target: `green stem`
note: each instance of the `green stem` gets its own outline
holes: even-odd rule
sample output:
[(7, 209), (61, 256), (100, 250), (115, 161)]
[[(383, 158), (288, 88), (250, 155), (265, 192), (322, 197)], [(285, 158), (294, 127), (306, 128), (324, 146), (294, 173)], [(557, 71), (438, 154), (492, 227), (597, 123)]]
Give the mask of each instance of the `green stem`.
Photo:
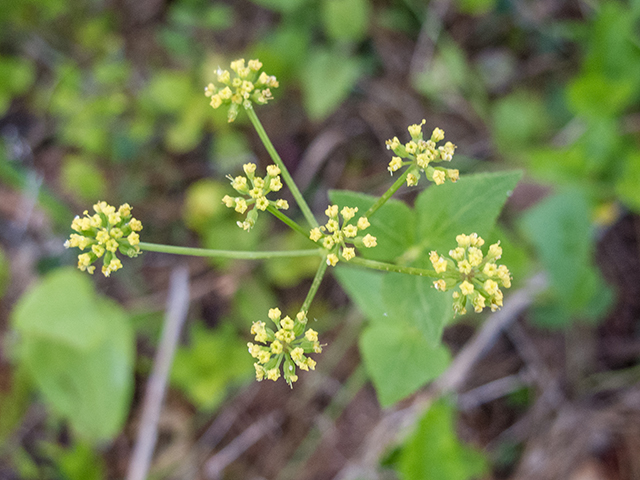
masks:
[(309, 207), (298, 188), (279, 155), (275, 149), (262, 125), (252, 107), (246, 110), (250, 119), (260, 138), (275, 164), (280, 168), (282, 177), (289, 188), (298, 205), (307, 221), (314, 229), (318, 224)]
[(402, 273), (412, 275), (423, 276), (433, 278), (437, 278), (435, 271), (426, 269), (404, 266), (382, 262), (355, 257), (350, 260), (348, 264), (361, 266), (377, 270)]
[(391, 197), (405, 182), (408, 174), (411, 168), (407, 168), (398, 178), (394, 183), (367, 211), (364, 216), (369, 219), (382, 205), (388, 201)]
[(322, 260), (315, 275), (314, 279), (311, 286), (306, 298), (301, 308), (302, 311), (308, 312), (311, 303), (321, 283), (328, 266), (325, 255)]
[(173, 254), (206, 257), (256, 260), (260, 259), (298, 257), (325, 255), (324, 249), (311, 249), (283, 251), (248, 251), (218, 250), (198, 248), (183, 247), (143, 242), (140, 242), (139, 245), (142, 251), (149, 251)]
[(296, 222), (289, 218), (276, 208), (271, 205), (267, 206), (267, 210), (271, 213), (277, 218), (294, 230), (300, 233), (305, 237), (311, 241), (309, 238), (309, 232), (302, 227)]

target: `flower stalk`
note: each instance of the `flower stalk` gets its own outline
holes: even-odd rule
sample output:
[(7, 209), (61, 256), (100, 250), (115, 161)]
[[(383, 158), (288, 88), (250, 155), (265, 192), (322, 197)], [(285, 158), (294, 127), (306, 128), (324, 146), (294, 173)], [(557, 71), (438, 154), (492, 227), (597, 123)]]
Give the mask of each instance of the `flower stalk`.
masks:
[(246, 111), (256, 131), (274, 163), (280, 168), (282, 176), (287, 186), (290, 190), (303, 215), (311, 227), (314, 228), (318, 226), (317, 222), (307, 203), (301, 193), (276, 150), (252, 107), (245, 110)]
[(319, 248), (315, 249), (294, 250), (280, 251), (247, 251), (221, 250), (198, 248), (176, 246), (143, 242), (139, 242), (140, 250), (147, 251), (172, 254), (213, 258), (243, 259), (248, 260), (255, 260), (275, 258), (288, 258), (299, 257), (324, 256), (324, 250)]

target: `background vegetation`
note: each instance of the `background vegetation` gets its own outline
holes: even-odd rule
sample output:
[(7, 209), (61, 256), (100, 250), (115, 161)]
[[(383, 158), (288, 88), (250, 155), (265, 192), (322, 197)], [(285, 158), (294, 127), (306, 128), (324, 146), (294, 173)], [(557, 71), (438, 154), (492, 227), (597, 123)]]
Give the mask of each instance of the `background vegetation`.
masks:
[[(143, 394), (162, 327), (169, 275), (186, 261), (191, 287), (189, 316), (174, 363), (150, 478), (392, 478), (411, 479), (526, 478), (640, 478), (639, 328), (640, 308), (640, 50), (638, 1), (398, 0), (24, 0), (2, 4), (0, 19), (0, 478), (92, 479), (125, 478), (139, 422)], [(239, 57), (259, 58), (280, 83), (274, 102), (257, 113), (315, 212), (323, 213), (331, 190), (342, 188), (379, 195), (388, 185), (386, 139), (406, 135), (406, 126), (426, 119), (428, 128), (440, 126), (457, 146), (456, 160), (462, 174), (521, 169), (525, 173), (488, 240), (500, 239), (515, 282), (501, 315), (466, 315), (444, 329), (445, 350), (426, 355), (423, 345), (413, 345), (426, 364), (447, 357), (436, 373), (394, 354), (413, 340), (390, 328), (380, 330), (376, 275), (363, 282), (350, 282), (347, 268), (324, 283), (311, 313), (327, 346), (316, 371), (303, 376), (292, 392), (284, 383), (253, 382), (252, 358), (245, 352), (249, 326), (275, 305), (299, 308), (318, 260), (272, 260), (261, 263), (200, 260), (145, 253), (109, 279), (84, 276), (74, 270), (75, 256), (62, 247), (71, 219), (98, 200), (131, 204), (144, 225), (144, 241), (214, 248), (265, 249), (300, 248), (299, 239), (272, 222), (260, 221), (250, 235), (235, 227), (236, 216), (219, 201), (230, 190), (224, 177), (250, 160), (265, 166), (269, 159), (243, 113), (233, 125), (210, 107), (202, 92), (217, 67)], [(392, 297), (401, 298), (412, 286), (388, 281)], [(421, 200), (405, 189), (400, 197), (410, 205)], [(411, 306), (398, 301), (396, 313), (411, 316)], [(428, 384), (447, 364), (452, 366), (436, 383)]]

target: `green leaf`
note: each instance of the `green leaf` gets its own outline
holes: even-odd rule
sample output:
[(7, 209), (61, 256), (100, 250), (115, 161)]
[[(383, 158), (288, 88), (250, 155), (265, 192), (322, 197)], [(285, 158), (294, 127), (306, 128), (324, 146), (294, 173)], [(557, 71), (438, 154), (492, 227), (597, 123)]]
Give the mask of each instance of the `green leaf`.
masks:
[(227, 185), (220, 182), (208, 178), (204, 178), (195, 182), (189, 186), (186, 192), (183, 211), (183, 217), (187, 226), (197, 231), (202, 231), (204, 227), (213, 221), (223, 216), (226, 212), (226, 208), (220, 200), (224, 195), (227, 190)]
[(372, 322), (380, 321), (386, 324), (386, 304), (383, 300), (383, 280), (386, 274), (381, 272), (368, 269), (362, 269), (339, 265), (332, 270), (334, 275), (338, 280), (351, 299), (367, 319)]
[(582, 115), (594, 117), (613, 116), (621, 114), (628, 105), (633, 96), (636, 82), (636, 78), (607, 78), (602, 71), (593, 71), (573, 79), (567, 88), (568, 102), (575, 112)]
[(4, 442), (8, 439), (10, 435), (19, 424), (25, 414), (26, 414), (30, 404), (31, 386), (30, 378), (24, 367), (18, 366), (7, 374), (3, 374), (3, 384), (0, 388), (0, 421), (0, 448), (4, 447)]
[(433, 287), (433, 279), (397, 273), (389, 273), (383, 279), (382, 294), (388, 315), (387, 320), (391, 324), (404, 323), (411, 329), (416, 328), (431, 346), (435, 347), (439, 345), (444, 327), (453, 317), (452, 298), (450, 294), (437, 291)]
[[(0, 56), (0, 76), (3, 80), (0, 86), (0, 107), (3, 107), (2, 103), (9, 100), (11, 96), (22, 94), (30, 88), (35, 79), (35, 66), (29, 61), (23, 58)], [(0, 108), (0, 114), (4, 114), (4, 108)]]
[(616, 191), (623, 202), (637, 213), (640, 213), (640, 153), (634, 152), (627, 157), (625, 166), (623, 167), (623, 171), (616, 184)]
[(466, 59), (466, 53), (451, 39), (444, 36), (438, 40), (438, 48), (428, 68), (411, 77), (415, 89), (437, 102), (441, 102), (445, 99), (452, 99), (463, 95), (462, 90), (471, 87), (476, 80), (471, 77), (472, 73)]
[(107, 185), (103, 174), (91, 160), (77, 155), (71, 155), (66, 158), (61, 171), (62, 185), (65, 191), (74, 196), (79, 200), (88, 202), (93, 201), (97, 198), (104, 198)]
[(285, 13), (291, 12), (301, 7), (306, 3), (306, 4), (310, 3), (309, 0), (251, 0), (254, 4), (276, 11), (280, 12)]
[(99, 454), (90, 443), (84, 442), (78, 442), (70, 448), (63, 448), (57, 444), (51, 444), (47, 445), (49, 451), (56, 460), (58, 467), (66, 480), (101, 480), (106, 478), (104, 461)]
[(519, 170), (510, 172), (488, 173), (462, 176), (458, 182), (428, 187), (416, 200), (415, 208), (417, 212), (417, 235), (420, 251), (425, 252), (433, 249), (442, 252), (447, 252), (455, 245), (455, 237), (462, 233), (469, 234), (474, 232), (483, 237), (490, 233), (506, 200), (523, 174)]
[(271, 75), (275, 75), (282, 85), (290, 84), (294, 78), (304, 66), (309, 54), (309, 49), (313, 35), (315, 20), (315, 15), (306, 13), (302, 18), (294, 16), (279, 24), (277, 29), (269, 33), (257, 44), (252, 47), (250, 58), (259, 58), (265, 66), (266, 71)]
[(342, 102), (346, 98), (360, 76), (362, 72), (362, 66), (357, 58), (348, 56), (340, 52), (327, 49), (319, 49), (310, 53), (306, 64), (300, 74), (302, 83), (303, 101), (307, 112), (310, 118), (315, 121), (321, 121), (332, 113)]
[[(7, 256), (2, 248), (0, 248), (0, 299), (4, 296), (6, 288), (10, 284), (11, 276), (10, 263)], [(2, 162), (1, 158), (0, 162)]]
[(589, 261), (592, 250), (592, 230), (589, 219), (589, 208), (586, 198), (580, 191), (571, 189), (549, 197), (528, 211), (522, 219), (521, 225), (526, 237), (534, 246), (543, 264), (549, 273), (551, 282), (554, 288), (559, 296), (571, 296), (575, 291), (583, 271), (583, 266)]
[(576, 189), (570, 189), (548, 197), (526, 213), (521, 222), (522, 231), (534, 246), (542, 263), (549, 274), (552, 295), (567, 313), (555, 315), (559, 320), (567, 319), (569, 314), (579, 314), (582, 318), (593, 319), (604, 313), (611, 300), (611, 294), (591, 262), (594, 248), (589, 205), (583, 192)]
[(186, 393), (193, 403), (200, 408), (212, 409), (219, 405), (231, 384), (242, 382), (251, 378), (253, 370), (253, 360), (247, 352), (246, 343), (239, 338), (231, 325), (227, 324), (215, 331), (207, 330), (200, 324), (196, 324), (191, 331), (191, 345), (185, 348), (181, 348), (177, 351), (171, 374), (172, 382)]
[(322, 5), (322, 18), (325, 31), (328, 37), (338, 41), (343, 40), (357, 42), (364, 39), (367, 33), (368, 23), (368, 19), (370, 12), (369, 0), (323, 0)]
[(417, 328), (411, 328), (404, 324), (383, 324), (379, 322), (366, 328), (362, 333), (359, 340), (359, 345), (366, 369), (371, 377), (380, 402), (383, 407), (387, 407), (411, 394), (444, 372), (450, 361), (449, 351), (442, 345), (434, 347), (428, 342)]
[[(402, 255), (414, 242), (415, 234), (415, 215), (411, 208), (401, 201), (390, 199), (370, 219), (371, 226), (365, 232), (376, 237), (378, 245), (374, 248), (361, 250), (362, 256), (374, 260), (392, 262)], [(376, 198), (365, 194), (348, 191), (331, 190), (328, 197), (341, 209), (345, 206), (358, 207), (358, 213), (355, 218), (363, 215), (374, 202)]]
[[(152, 109), (156, 109), (164, 113), (184, 111), (192, 97), (193, 92), (189, 78), (185, 73), (177, 71), (161, 71), (153, 75), (145, 93), (145, 100)], [(206, 99), (203, 100), (206, 106)]]
[(483, 15), (494, 9), (496, 4), (496, 0), (457, 0), (457, 6), (461, 13), (472, 15)]
[(65, 344), (75, 349), (88, 351), (96, 347), (107, 336), (109, 328), (108, 323), (95, 308), (95, 297), (90, 277), (72, 268), (66, 268), (58, 270), (44, 278), (44, 280), (21, 298), (13, 313), (13, 326), (23, 338), (38, 339), (57, 344)]
[[(20, 334), (18, 357), (34, 380), (35, 384), (53, 410), (68, 420), (73, 428), (83, 437), (92, 440), (110, 439), (120, 430), (127, 414), (133, 382), (134, 337), (124, 312), (118, 305), (95, 295), (85, 275), (70, 269), (62, 269), (50, 275), (21, 299), (13, 314), (13, 325)], [(42, 324), (38, 329), (33, 322), (38, 321)], [(83, 337), (89, 337), (90, 341), (82, 341)]]
[(549, 125), (548, 117), (542, 99), (532, 92), (526, 91), (517, 91), (500, 99), (494, 103), (492, 114), (493, 126), (492, 130), (497, 143), (507, 157), (512, 152), (537, 143), (541, 140)]
[(274, 308), (278, 304), (277, 300), (268, 283), (261, 279), (253, 277), (245, 280), (238, 286), (233, 301), (234, 307), (234, 311), (240, 318), (245, 326), (257, 320), (262, 319), (266, 316), (270, 308)]
[[(296, 286), (305, 279), (312, 278), (317, 270), (320, 261), (320, 257), (309, 257), (292, 257), (272, 258), (264, 261), (263, 266), (266, 275), (269, 282), (277, 287), (284, 288), (290, 288)], [(296, 250), (308, 249), (312, 246), (308, 238), (305, 238), (297, 232), (291, 231), (287, 231), (280, 234), (272, 235), (268, 242), (269, 249), (278, 250)]]
[(386, 273), (345, 266), (334, 269), (334, 274), (351, 299), (370, 322), (385, 324), (403, 324), (408, 328), (417, 329), (433, 347), (439, 343), (444, 325), (450, 321), (453, 315), (451, 296), (435, 290), (431, 279), (415, 276), (396, 273)]
[(401, 452), (399, 462), (399, 469), (403, 480), (467, 480), (471, 478), (478, 478), (485, 474), (488, 467), (486, 459), (478, 452), (460, 443), (455, 433), (454, 418), (454, 408), (443, 399), (433, 404), (419, 422), (416, 430), (408, 440)]
[(194, 96), (186, 100), (187, 104), (179, 117), (168, 129), (166, 133), (166, 143), (169, 150), (176, 153), (183, 153), (195, 148), (202, 138), (202, 128), (208, 117), (211, 109), (207, 103), (202, 101), (201, 95)]

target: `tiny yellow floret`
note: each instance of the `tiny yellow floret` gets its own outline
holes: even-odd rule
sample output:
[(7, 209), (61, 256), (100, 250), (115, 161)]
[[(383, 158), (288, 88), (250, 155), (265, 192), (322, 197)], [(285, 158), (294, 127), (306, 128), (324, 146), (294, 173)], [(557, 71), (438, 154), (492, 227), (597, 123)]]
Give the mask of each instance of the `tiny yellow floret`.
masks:
[(337, 256), (338, 255), (332, 254), (327, 255), (327, 256), (326, 260), (328, 265), (333, 266), (335, 266), (338, 262), (339, 260)]
[(366, 248), (372, 248), (376, 246), (377, 244), (377, 238), (371, 235), (372, 234), (366, 234), (362, 241)]
[(368, 228), (370, 225), (370, 223), (366, 217), (360, 217), (357, 222), (357, 226), (360, 230), (364, 230)]
[(460, 291), (465, 295), (469, 295), (474, 292), (474, 285), (465, 280), (460, 285)]

